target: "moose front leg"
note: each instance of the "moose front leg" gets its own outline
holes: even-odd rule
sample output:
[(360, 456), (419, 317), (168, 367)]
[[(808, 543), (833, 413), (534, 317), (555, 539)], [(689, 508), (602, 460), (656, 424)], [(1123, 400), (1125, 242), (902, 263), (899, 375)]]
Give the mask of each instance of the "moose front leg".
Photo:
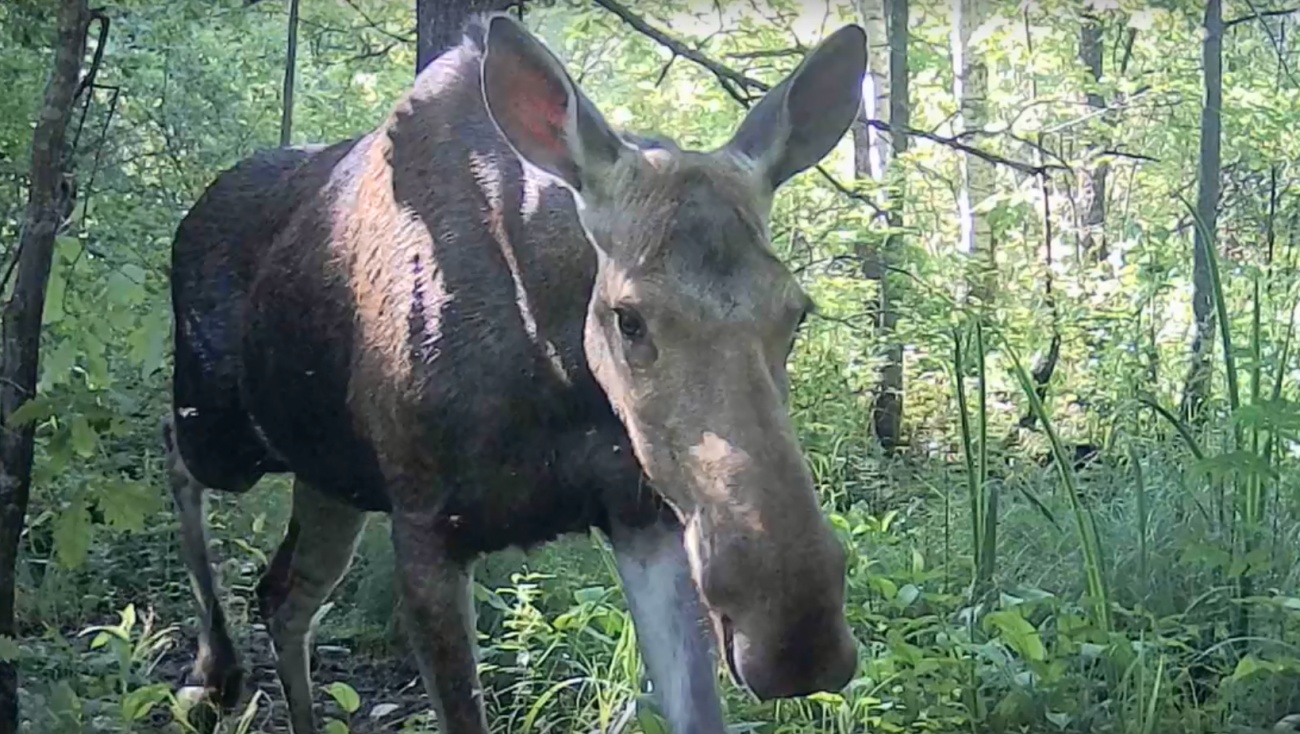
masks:
[(636, 629), (640, 650), (661, 707), (675, 734), (721, 734), (726, 731), (717, 686), (717, 667), (705, 609), (690, 570), (688, 558), (683, 543), (683, 527), (671, 513), (665, 513), (660, 521), (642, 529), (613, 524), (610, 536), (623, 586)]
[(467, 564), (450, 558), (441, 545), (433, 521), (433, 513), (399, 512), (392, 514), (392, 532), (408, 637), (427, 691), (437, 714), (439, 731), (445, 734), (489, 734), (483, 709), (481, 684), (477, 673), (475, 619), (470, 583), (470, 569)]

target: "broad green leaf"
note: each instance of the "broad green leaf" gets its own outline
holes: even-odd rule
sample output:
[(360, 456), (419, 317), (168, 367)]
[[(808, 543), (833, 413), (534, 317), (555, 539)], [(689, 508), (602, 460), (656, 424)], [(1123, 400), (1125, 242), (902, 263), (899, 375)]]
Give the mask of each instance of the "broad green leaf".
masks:
[(997, 629), (1001, 638), (1021, 656), (1032, 661), (1042, 661), (1045, 657), (1045, 650), (1038, 630), (1015, 610), (1000, 610), (989, 613), (984, 619), (985, 627), (991, 626)]
[(65, 318), (64, 305), (67, 283), (63, 273), (63, 268), (57, 266), (52, 268), (46, 290), (46, 297), (42, 319), (42, 324), (47, 326), (61, 321)]
[(36, 421), (46, 420), (54, 415), (54, 405), (50, 398), (39, 395), (25, 401), (9, 418), (10, 425), (17, 427)]
[(162, 493), (156, 488), (139, 482), (119, 481), (110, 484), (98, 498), (98, 504), (108, 525), (117, 531), (136, 532), (143, 531), (145, 520), (151, 515), (162, 509), (163, 503)]
[(130, 358), (140, 366), (141, 377), (145, 378), (163, 367), (165, 361), (166, 343), (170, 333), (168, 316), (160, 309), (154, 309), (142, 319), (138, 327), (131, 332), (128, 341)]
[(79, 495), (61, 512), (54, 525), (53, 536), (56, 555), (61, 565), (65, 568), (72, 569), (81, 566), (87, 557), (93, 533), (90, 514), (84, 501)]
[(88, 419), (83, 415), (78, 414), (73, 416), (70, 422), (71, 445), (74, 451), (83, 458), (89, 458), (94, 456), (98, 437), (96, 432), (90, 425)]
[(128, 721), (138, 721), (148, 716), (157, 705), (168, 700), (170, 693), (170, 686), (165, 683), (157, 683), (130, 691), (122, 698), (121, 705), (123, 718)]
[(325, 734), (349, 734), (350, 730), (347, 724), (337, 719), (329, 718), (325, 724), (324, 730)]
[(74, 340), (70, 338), (64, 338), (56, 344), (53, 348), (43, 352), (41, 356), (42, 378), (49, 385), (60, 384), (66, 380), (70, 371), (76, 365), (77, 351), (77, 346)]
[(16, 661), (21, 653), (21, 649), (13, 637), (5, 635), (0, 635), (0, 662), (11, 662)]
[(1241, 681), (1246, 679), (1259, 672), (1267, 672), (1276, 669), (1273, 664), (1260, 660), (1250, 653), (1239, 660), (1229, 680), (1234, 681)]
[(137, 304), (144, 298), (144, 290), (141, 284), (133, 280), (125, 273), (121, 271), (110, 273), (107, 281), (106, 294), (109, 302), (121, 306), (132, 306)]
[(57, 260), (66, 263), (71, 263), (75, 261), (82, 249), (82, 245), (79, 239), (72, 235), (64, 234), (56, 237), (55, 242), (55, 252), (57, 256)]
[(344, 682), (340, 681), (336, 681), (331, 683), (324, 688), (343, 710), (349, 714), (355, 713), (359, 708), (361, 703), (359, 695), (351, 686)]

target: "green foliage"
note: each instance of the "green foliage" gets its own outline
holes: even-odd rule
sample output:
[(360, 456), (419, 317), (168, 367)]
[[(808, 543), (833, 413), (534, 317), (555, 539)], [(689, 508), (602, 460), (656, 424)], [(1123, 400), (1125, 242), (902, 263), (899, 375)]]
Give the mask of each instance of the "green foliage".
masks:
[[(1035, 4), (999, 2), (971, 44), (989, 68), (988, 129), (961, 139), (998, 156), (1071, 168), (1110, 165), (1104, 260), (1081, 258), (1076, 176), (1054, 169), (1043, 196), (1037, 178), (999, 165), (992, 197), (976, 203), (996, 243), (996, 289), (978, 311), (957, 300), (970, 266), (955, 250), (960, 157), (948, 146), (917, 137), (890, 171), (908, 195), (887, 205), (902, 215), (904, 240), (888, 257), (901, 317), (893, 338), (905, 344), (905, 449), (889, 456), (874, 448), (869, 411), (883, 342), (872, 314), (878, 283), (863, 276), (863, 248), (880, 248), (895, 229), (813, 171), (790, 182), (774, 204), (772, 244), (820, 304), (791, 362), (795, 422), (830, 520), (849, 552), (847, 611), (863, 652), (857, 678), (840, 693), (760, 705), (723, 680), (732, 732), (1217, 732), (1263, 729), (1300, 708), (1297, 453), (1300, 409), (1294, 341), (1300, 218), (1300, 98), (1273, 44), (1295, 56), (1295, 33), (1277, 17), (1231, 25), (1224, 42), (1223, 181), (1214, 274), (1217, 322), (1212, 396), (1197, 422), (1178, 415), (1190, 337), (1191, 234), (1198, 225), (1178, 196), (1194, 187), (1201, 89), (1199, 11), (1177, 4), (1123, 0), (1100, 7), (1105, 73), (1095, 81), (1078, 62), (1081, 4), (1050, 0)], [(165, 490), (157, 426), (169, 403), (168, 244), (178, 221), (216, 173), (277, 138), (284, 21), (283, 3), (122, 0), (108, 4), (114, 27), (98, 82), (119, 89), (94, 92), (76, 154), (82, 193), (71, 227), (59, 237), (45, 313), (39, 393), (12, 417), (38, 432), (36, 476), (17, 594), (20, 635), (0, 640), (0, 659), (18, 661), (30, 732), (175, 731), (186, 703), (171, 696), (195, 621)], [(576, 538), (527, 554), (502, 554), (483, 563), (477, 586), (486, 702), (498, 732), (667, 731), (644, 687), (635, 635), (604, 546)], [(560, 53), (611, 122), (704, 148), (722, 143), (744, 113), (711, 73), (644, 38), (592, 2), (534, 3), (527, 20)], [(410, 7), (378, 0), (303, 4), (294, 142), (336, 141), (373, 127), (411, 81)], [(654, 0), (635, 11), (706, 55), (771, 84), (827, 29), (853, 17), (849, 3), (813, 13), (796, 0), (718, 5)], [(0, 252), (7, 263), (24, 203), (30, 127), (51, 57), (46, 3), (18, 0), (0, 6)], [(270, 674), (251, 599), (258, 569), (274, 550), (288, 514), (284, 480), (273, 480), (244, 498), (212, 497), (210, 514), (232, 631), (259, 673)], [(383, 521), (375, 522), (316, 639), (367, 661), (400, 658), (391, 550)], [(320, 665), (326, 731), (433, 731), (436, 726), (405, 699), (414, 671)], [(950, 2), (911, 2), (912, 127), (955, 136)], [(284, 730), (274, 687), (248, 699), (226, 729), (246, 733)], [(1056, 373), (1040, 399), (1027, 366), (1057, 332), (1063, 341)], [(873, 197), (883, 184), (854, 178), (848, 138), (824, 163), (838, 181)], [(1074, 470), (1072, 444), (1099, 444), (1100, 463)], [(1081, 98), (1101, 93), (1111, 108), (1093, 115)], [(1282, 7), (1257, 0), (1230, 14)], [(1041, 429), (1019, 428), (1028, 413)]]

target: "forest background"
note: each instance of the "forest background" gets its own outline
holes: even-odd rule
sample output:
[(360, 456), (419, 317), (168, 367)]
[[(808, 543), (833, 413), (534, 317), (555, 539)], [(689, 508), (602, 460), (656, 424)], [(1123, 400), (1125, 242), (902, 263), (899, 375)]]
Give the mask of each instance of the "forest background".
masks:
[[(722, 143), (746, 108), (825, 34), (849, 21), (867, 28), (871, 69), (861, 118), (831, 157), (784, 188), (775, 205), (772, 241), (822, 308), (806, 327), (791, 365), (796, 422), (827, 511), (849, 550), (849, 616), (864, 650), (858, 678), (842, 693), (761, 705), (723, 682), (734, 732), (1242, 732), (1300, 728), (1300, 478), (1296, 477), (1300, 376), (1295, 347), (1300, 221), (1300, 10), (1285, 0), (1032, 0), (682, 1), (526, 0), (521, 12), (615, 124), (703, 148)], [(162, 469), (159, 423), (170, 405), (168, 251), (176, 224), (217, 173), (258, 148), (348, 138), (379, 124), (423, 62), (458, 33), (446, 20), (478, 3), (370, 0), (112, 0), (93, 10), (82, 0), (4, 0), (0, 19), (0, 293), (6, 301), (0, 397), (0, 731), (12, 731), (12, 703), (21, 703), (21, 732), (179, 731), (170, 692), (190, 654), (195, 620)], [(481, 565), (476, 586), (490, 717), (499, 732), (664, 731), (642, 691), (633, 631), (603, 543), (579, 536), (530, 553), (502, 553)], [(435, 731), (393, 617), (396, 599), (386, 521), (376, 517), (317, 631), (317, 680), (331, 732)], [(251, 590), (287, 521), (287, 483), (271, 478), (242, 500), (214, 495), (209, 509), (228, 614), (257, 686), (228, 731), (282, 731), (284, 714)], [(30, 502), (22, 466), (31, 440)]]

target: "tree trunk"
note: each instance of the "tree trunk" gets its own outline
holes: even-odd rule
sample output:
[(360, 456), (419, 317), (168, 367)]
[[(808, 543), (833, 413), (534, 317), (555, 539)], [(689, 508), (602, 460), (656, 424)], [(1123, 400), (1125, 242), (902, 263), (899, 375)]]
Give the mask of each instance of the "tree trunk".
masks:
[(472, 15), (484, 12), (504, 10), (511, 7), (522, 7), (521, 0), (417, 0), (417, 74), (441, 54), (460, 42), (464, 24)]
[[(896, 289), (889, 268), (882, 267), (880, 282), (877, 328), (884, 345), (884, 361), (880, 369), (878, 393), (873, 411), (874, 430), (882, 446), (888, 450), (897, 446), (901, 438), (904, 398), (903, 367), (903, 346), (896, 336), (898, 310), (895, 304)], [(888, 11), (889, 88), (889, 121), (891, 125), (891, 146), (896, 169), (898, 158), (907, 150), (910, 138), (904, 131), (910, 128), (909, 33), (909, 0), (886, 0)], [(902, 203), (906, 199), (904, 187), (905, 177), (895, 170), (893, 191), (898, 204), (889, 210), (888, 216), (891, 232), (887, 239), (882, 259), (887, 265), (904, 247), (901, 230), (904, 225)]]
[[(55, 239), (65, 208), (67, 161), (65, 139), (84, 56), (86, 31), (90, 16), (86, 0), (63, 0), (58, 13), (58, 32), (52, 72), (46, 88), (44, 103), (34, 131), (28, 199), (17, 250), (16, 278), (11, 295), (3, 308), (0, 361), (0, 635), (10, 637), (16, 634), (14, 613), (16, 564), (30, 490), (34, 449), (34, 424), (13, 425), (10, 417), (23, 403), (34, 397), (38, 374), (41, 325)], [(0, 734), (15, 734), (18, 729), (17, 672), (12, 662), (0, 662)]]
[[(909, 117), (907, 67), (907, 0), (860, 0), (856, 6), (868, 35), (869, 88), (864, 95), (859, 118), (852, 127), (855, 178), (870, 178), (883, 187), (887, 183), (889, 162), (907, 147), (908, 137), (897, 130), (887, 134), (868, 125), (870, 119), (880, 119), (907, 128)], [(878, 284), (875, 302), (867, 304), (879, 342), (883, 345), (872, 412), (873, 429), (882, 449), (891, 450), (900, 442), (903, 404), (902, 345), (894, 341), (897, 313), (893, 303), (887, 265), (891, 255), (902, 247), (901, 235), (891, 233), (885, 240), (883, 252), (874, 239), (865, 239), (858, 244), (857, 253), (862, 262), (864, 277)], [(883, 223), (894, 230), (902, 226), (901, 210), (894, 210), (881, 217)], [(891, 196), (882, 190), (878, 197), (878, 206), (886, 210)], [(901, 204), (901, 192), (895, 191), (892, 198)]]
[(1215, 246), (1217, 226), (1217, 205), (1219, 196), (1221, 160), (1222, 44), (1223, 26), (1221, 0), (1207, 0), (1204, 24), (1203, 61), (1205, 95), (1201, 123), (1200, 152), (1198, 171), (1197, 222), (1194, 229), (1194, 270), (1192, 303), (1195, 321), (1195, 333), (1191, 350), (1191, 361), (1187, 375), (1182, 404), (1182, 414), (1189, 420), (1197, 420), (1208, 394), (1211, 371), (1210, 357), (1215, 329), (1215, 316), (1210, 269), (1210, 248)]
[(294, 98), (299, 10), (299, 0), (289, 0), (289, 15), (287, 32), (285, 65), (282, 98), (282, 114), (280, 130), (280, 147), (287, 147), (291, 143)]
[[(1109, 166), (1106, 162), (1093, 162), (1093, 158), (1107, 147), (1105, 140), (1093, 139), (1087, 149), (1085, 165), (1080, 168), (1078, 185), (1080, 200), (1079, 242), (1080, 258), (1087, 262), (1100, 262), (1108, 256), (1105, 239), (1104, 228), (1106, 209), (1106, 191)], [(1079, 60), (1088, 71), (1090, 83), (1100, 83), (1103, 76), (1103, 35), (1100, 18), (1090, 15), (1085, 18), (1080, 37)], [(1085, 96), (1086, 103), (1092, 110), (1101, 111), (1106, 107), (1106, 100), (1097, 90), (1089, 90)]]
[[(961, 179), (958, 202), (961, 231), (958, 249), (970, 259), (974, 271), (967, 285), (969, 293), (981, 304), (988, 304), (992, 295), (995, 264), (994, 242), (987, 216), (977, 210), (994, 192), (994, 171), (992, 163), (968, 154), (963, 154), (960, 161)], [(987, 106), (988, 72), (984, 59), (969, 46), (975, 30), (988, 18), (989, 0), (954, 0), (954, 31), (953, 35), (954, 93), (959, 103), (957, 126), (960, 132), (982, 129), (988, 123)]]

